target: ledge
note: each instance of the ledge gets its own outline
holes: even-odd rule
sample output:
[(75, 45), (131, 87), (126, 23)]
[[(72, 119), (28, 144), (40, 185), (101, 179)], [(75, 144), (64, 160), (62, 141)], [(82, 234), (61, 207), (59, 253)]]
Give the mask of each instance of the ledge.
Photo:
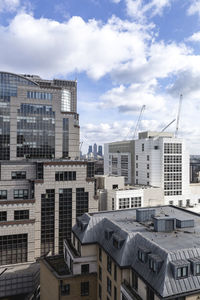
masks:
[(18, 204), (24, 204), (35, 203), (35, 199), (15, 199), (11, 200), (0, 200), (0, 205), (4, 205), (13, 204), (13, 205)]
[(31, 224), (35, 223), (35, 219), (30, 219), (26, 220), (20, 220), (6, 221), (0, 222), (0, 226), (16, 225), (25, 224)]

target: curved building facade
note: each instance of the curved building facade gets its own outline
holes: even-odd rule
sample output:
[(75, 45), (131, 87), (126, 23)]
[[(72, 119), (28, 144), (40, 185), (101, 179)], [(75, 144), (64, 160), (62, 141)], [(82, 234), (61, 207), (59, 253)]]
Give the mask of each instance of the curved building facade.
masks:
[(73, 159), (79, 157), (79, 117), (77, 113), (77, 82), (65, 80), (45, 80), (33, 75), (21, 75), (4, 72), (0, 72), (0, 160), (17, 160), (25, 158), (48, 159), (56, 158), (57, 159), (69, 157)]

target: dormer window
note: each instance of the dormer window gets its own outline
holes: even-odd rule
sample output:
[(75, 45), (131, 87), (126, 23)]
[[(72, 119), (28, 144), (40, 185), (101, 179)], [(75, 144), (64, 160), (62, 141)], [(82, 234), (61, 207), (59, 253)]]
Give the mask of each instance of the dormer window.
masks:
[(184, 266), (184, 267), (177, 268), (177, 278), (183, 278), (188, 276), (188, 266)]
[(175, 279), (180, 279), (188, 277), (189, 273), (189, 269), (190, 263), (188, 260), (178, 260), (176, 261), (171, 261), (172, 270), (174, 275)]
[(124, 242), (124, 238), (120, 237), (118, 234), (114, 234), (113, 237), (113, 245), (115, 248), (120, 249), (122, 246)]
[(200, 257), (194, 257), (187, 260), (189, 260), (191, 264), (191, 271), (193, 275), (198, 276), (200, 275)]
[(147, 257), (149, 253), (150, 255), (150, 253), (149, 249), (141, 247), (141, 248), (138, 249), (138, 258), (142, 263), (146, 263), (147, 261)]
[(150, 254), (148, 255), (149, 261), (149, 268), (154, 272), (159, 272), (160, 269), (162, 265), (163, 259), (162, 261), (161, 257), (155, 254)]
[(105, 238), (106, 240), (110, 240), (111, 237), (114, 231), (112, 229), (108, 228), (105, 230)]

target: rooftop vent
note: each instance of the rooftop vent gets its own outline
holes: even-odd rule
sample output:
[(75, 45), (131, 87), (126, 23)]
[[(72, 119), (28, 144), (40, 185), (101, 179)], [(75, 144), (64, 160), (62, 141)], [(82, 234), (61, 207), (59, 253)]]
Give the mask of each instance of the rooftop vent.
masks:
[(140, 208), (142, 209), (137, 209), (136, 212), (136, 221), (139, 222), (151, 221), (153, 219), (151, 218), (155, 216), (155, 209), (149, 208)]
[(171, 232), (175, 230), (176, 228), (176, 220), (175, 218), (167, 217), (155, 217), (153, 218), (154, 224), (154, 230), (157, 232)]
[(194, 227), (194, 219), (186, 219), (182, 218), (184, 219), (179, 218), (178, 220), (176, 217), (176, 226), (179, 228), (183, 228)]

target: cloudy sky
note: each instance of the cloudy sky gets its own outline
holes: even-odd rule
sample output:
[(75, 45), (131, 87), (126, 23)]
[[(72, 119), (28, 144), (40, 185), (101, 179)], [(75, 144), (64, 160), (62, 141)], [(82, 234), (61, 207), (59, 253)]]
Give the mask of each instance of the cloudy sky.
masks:
[[(177, 116), (179, 97), (183, 93), (183, 100), (180, 119), (179, 137), (186, 138), (191, 154), (200, 154), (200, 0), (30, 0), (0, 0), (0, 70), (21, 73), (37, 74), (44, 78), (78, 79), (78, 110), (80, 114), (81, 136), (83, 143), (83, 152), (87, 151), (89, 144), (102, 144), (106, 142), (132, 138), (141, 107), (146, 105), (139, 130), (161, 130)], [(168, 130), (175, 131), (175, 121)]]

